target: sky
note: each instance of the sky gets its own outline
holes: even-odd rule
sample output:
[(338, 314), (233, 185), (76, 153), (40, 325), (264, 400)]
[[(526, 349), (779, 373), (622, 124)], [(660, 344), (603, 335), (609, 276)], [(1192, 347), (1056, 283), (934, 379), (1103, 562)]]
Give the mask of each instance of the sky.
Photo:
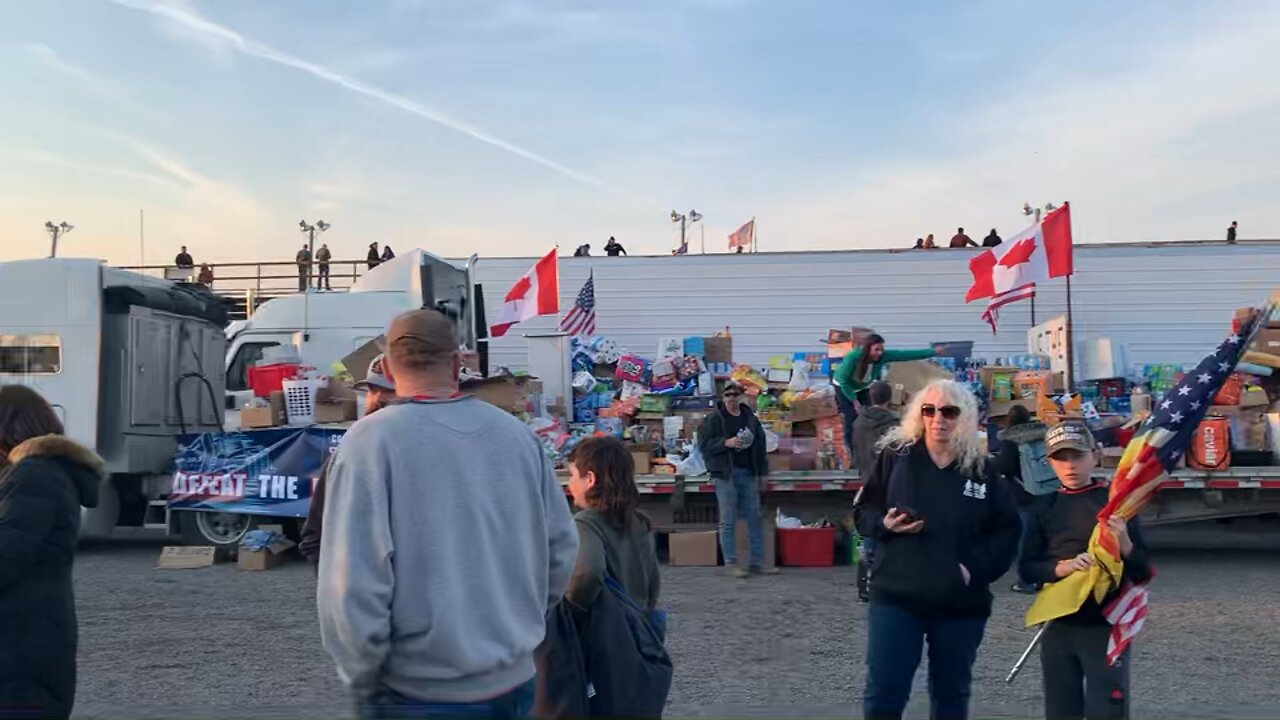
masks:
[(12, 0), (0, 9), (0, 260), (48, 254), (47, 219), (75, 226), (60, 242), (60, 255), (100, 257), (117, 264), (167, 263), (184, 243), (199, 263), (291, 259), (302, 241), (298, 220), (332, 224), (322, 237), (338, 259), (362, 257), (371, 241), (451, 256), (530, 256), (616, 237), (634, 254), (666, 254), (676, 243), (670, 212), (695, 209), (704, 219), (689, 230), (693, 251), (726, 252), (726, 235), (754, 216), (760, 251), (903, 247), (929, 232), (945, 240), (961, 225), (977, 240), (994, 227), (1007, 236), (1023, 227), (1022, 205), (1071, 202), (1077, 243), (1217, 238), (1237, 219), (1241, 238), (1280, 238), (1280, 82), (1280, 3), (1258, 0), (1045, 3), (1020, 1), (923, 2), (714, 0), (395, 0), (263, 2), (259, 0)]

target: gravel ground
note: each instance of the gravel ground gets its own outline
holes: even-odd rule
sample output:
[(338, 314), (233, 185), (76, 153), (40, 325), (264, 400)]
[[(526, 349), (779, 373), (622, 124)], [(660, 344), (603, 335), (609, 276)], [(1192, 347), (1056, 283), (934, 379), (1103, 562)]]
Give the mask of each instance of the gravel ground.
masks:
[[(86, 547), (77, 562), (76, 579), (81, 626), (80, 683), (76, 715), (83, 717), (334, 717), (348, 715), (349, 704), (317, 639), (311, 569), (299, 561), (263, 573), (244, 573), (227, 564), (194, 571), (155, 570), (160, 541), (131, 539)], [(853, 717), (863, 680), (865, 613), (854, 601), (852, 573), (846, 568), (784, 571), (782, 576), (739, 582), (704, 568), (667, 568), (664, 574), (664, 603), (671, 612), (671, 651), (678, 669), (667, 715), (714, 717)], [(1280, 696), (1270, 678), (1280, 677), (1280, 581), (1277, 565), (1280, 535), (1271, 524), (1158, 529), (1156, 560), (1159, 570), (1148, 631), (1138, 644), (1134, 667), (1135, 714), (1141, 717), (1280, 717)], [(1001, 590), (975, 671), (974, 717), (1040, 717), (1039, 670), (1034, 660), (1013, 687), (1003, 679), (1030, 637), (1019, 621), (1029, 600)], [(921, 677), (910, 715), (927, 717)], [(1232, 550), (1207, 550), (1225, 537)]]

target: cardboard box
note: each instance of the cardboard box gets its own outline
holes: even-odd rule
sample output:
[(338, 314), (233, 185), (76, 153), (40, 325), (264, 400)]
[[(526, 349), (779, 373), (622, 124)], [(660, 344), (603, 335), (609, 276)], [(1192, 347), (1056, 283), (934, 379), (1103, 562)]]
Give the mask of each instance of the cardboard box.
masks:
[(507, 376), (505, 377), (489, 378), (466, 383), (462, 390), (504, 410), (515, 413), (526, 412), (528, 408), (529, 394), (541, 391), (541, 383), (527, 376)]
[[(381, 335), (368, 341), (352, 352), (344, 357), (340, 362), (352, 379), (353, 383), (361, 381), (366, 378), (369, 366), (376, 357), (384, 352), (385, 346), (385, 336)], [(327, 372), (327, 368), (322, 370)]]
[(703, 339), (704, 347), (704, 358), (707, 363), (720, 363), (731, 364), (733, 361), (733, 349), (731, 337), (710, 337)]
[(1125, 448), (1113, 447), (1109, 447), (1101, 449), (1101, 458), (1100, 467), (1108, 469), (1113, 469), (1118, 468), (1121, 459), (1125, 451)]
[(814, 420), (821, 418), (837, 416), (840, 412), (835, 395), (838, 390), (832, 387), (828, 390), (811, 394), (792, 402), (790, 418), (793, 423)]
[(673, 566), (692, 566), (713, 567), (718, 565), (718, 533), (713, 530), (703, 532), (672, 532), (669, 536), (669, 564)]
[(241, 427), (246, 429), (269, 428), (276, 425), (273, 408), (269, 407), (245, 407), (240, 412)]
[(357, 402), (354, 398), (334, 401), (317, 402), (314, 409), (313, 421), (318, 424), (351, 422), (357, 419)]
[(653, 445), (637, 445), (632, 447), (631, 451), (635, 467), (635, 475), (647, 475), (652, 473), (652, 459)]
[(1272, 328), (1268, 327), (1259, 331), (1250, 345), (1249, 350), (1272, 355), (1280, 355), (1280, 329)]
[(952, 378), (952, 373), (934, 363), (927, 361), (912, 361), (908, 362), (898, 362), (890, 364), (884, 381), (893, 386), (901, 385), (909, 398), (934, 380)]
[(769, 471), (771, 474), (778, 473), (791, 472), (791, 452), (786, 453), (779, 451), (780, 452), (771, 453), (767, 455)]
[[(739, 564), (747, 566), (750, 562), (749, 536), (747, 523), (740, 519), (735, 528), (735, 553)], [(763, 567), (768, 568), (776, 566), (776, 527), (766, 519), (764, 523), (764, 552)]]
[[(284, 553), (294, 547), (295, 543), (284, 536), (282, 530), (277, 530), (277, 536), (267, 548), (255, 550), (251, 550), (243, 547), (239, 549), (237, 556), (237, 570), (256, 571), (268, 570), (279, 565), (283, 558)], [(272, 529), (279, 526), (262, 526), (257, 529)]]
[(268, 403), (273, 415), (275, 424), (281, 426), (287, 424), (287, 410), (285, 396), (283, 391), (274, 391), (269, 394)]
[(1270, 404), (1268, 396), (1264, 388), (1256, 386), (1248, 386), (1242, 391), (1240, 403), (1240, 406), (1246, 408), (1265, 408)]
[(212, 566), (216, 560), (216, 548), (209, 546), (192, 547), (180, 546), (166, 546), (162, 550), (157, 566), (161, 569), (197, 569)]

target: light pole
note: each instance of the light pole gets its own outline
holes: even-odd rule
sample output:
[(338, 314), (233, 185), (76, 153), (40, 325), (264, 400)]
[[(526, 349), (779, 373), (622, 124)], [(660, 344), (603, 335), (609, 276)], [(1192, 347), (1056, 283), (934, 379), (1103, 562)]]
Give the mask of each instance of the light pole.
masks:
[[(688, 250), (687, 239), (687, 231), (688, 225), (699, 222), (703, 216), (695, 210), (691, 210), (686, 213), (680, 213), (674, 210), (671, 211), (670, 218), (672, 223), (679, 223), (680, 227), (680, 244), (677, 250), (672, 253), (676, 255), (687, 254)], [(705, 255), (705, 241), (703, 244), (702, 251)]]
[(308, 223), (304, 220), (300, 220), (299, 224), (300, 230), (308, 235), (308, 257), (309, 259), (307, 267), (307, 286), (310, 287), (311, 279), (313, 275), (312, 270), (315, 252), (314, 245), (314, 241), (317, 230), (323, 233), (332, 226), (321, 219), (317, 221), (314, 225)]
[(57, 247), (59, 238), (74, 229), (74, 226), (64, 221), (56, 225), (51, 221), (45, 223), (45, 230), (51, 235), (52, 241), (51, 252), (49, 257), (52, 258), (56, 257)]

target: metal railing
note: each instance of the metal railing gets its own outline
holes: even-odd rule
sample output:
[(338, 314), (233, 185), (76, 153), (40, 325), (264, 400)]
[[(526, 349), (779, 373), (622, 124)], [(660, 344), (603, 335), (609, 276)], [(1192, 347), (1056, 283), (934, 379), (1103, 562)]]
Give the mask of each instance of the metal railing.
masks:
[[(299, 292), (300, 277), (299, 264), (293, 261), (275, 262), (223, 263), (208, 264), (214, 278), (208, 285), (213, 292), (230, 300), (232, 305), (230, 313), (233, 319), (246, 319), (263, 303), (271, 299)], [(345, 293), (367, 269), (367, 260), (335, 260), (328, 263), (327, 277), (321, 274), (320, 263), (312, 262), (306, 275), (307, 285), (310, 289)], [(201, 270), (200, 264), (188, 271), (171, 264), (156, 265), (122, 266), (123, 269), (155, 277), (174, 279), (175, 275), (183, 275), (183, 279), (198, 283)]]

